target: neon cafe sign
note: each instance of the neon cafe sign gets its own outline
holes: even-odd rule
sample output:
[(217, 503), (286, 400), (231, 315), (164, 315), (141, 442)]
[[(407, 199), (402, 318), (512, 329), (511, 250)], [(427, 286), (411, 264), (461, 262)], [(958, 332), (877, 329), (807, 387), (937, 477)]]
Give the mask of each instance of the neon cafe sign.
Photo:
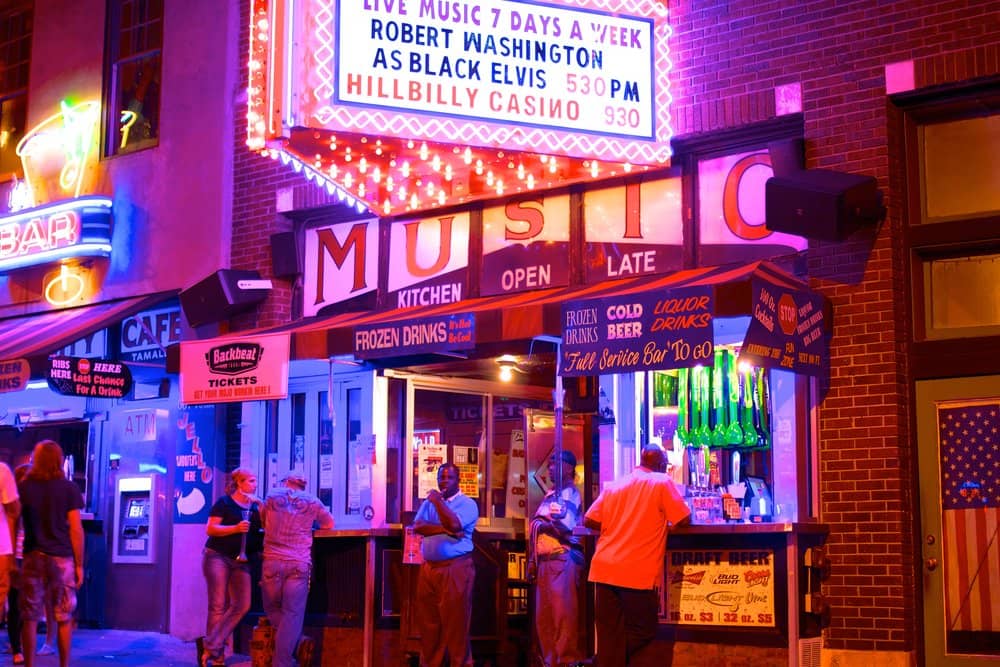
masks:
[(663, 0), (551, 0), (547, 2), (489, 0), (467, 3), (412, 0), (251, 0), (247, 147), (286, 164), (351, 205), (387, 216), (669, 167), (670, 152), (669, 25)]
[[(111, 199), (105, 196), (79, 196), (90, 188), (96, 161), (100, 104), (94, 101), (75, 104), (63, 101), (59, 112), (42, 121), (26, 133), (15, 149), (22, 162), (24, 179), (12, 188), (8, 203), (12, 214), (0, 218), (0, 272), (76, 257), (110, 256), (111, 250)], [(129, 119), (123, 117), (122, 121), (127, 127)]]

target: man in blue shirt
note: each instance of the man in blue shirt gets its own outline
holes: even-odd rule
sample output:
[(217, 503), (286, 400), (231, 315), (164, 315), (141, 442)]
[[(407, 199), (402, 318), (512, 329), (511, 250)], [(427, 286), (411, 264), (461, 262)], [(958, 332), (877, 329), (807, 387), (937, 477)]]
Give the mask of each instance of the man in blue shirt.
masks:
[(473, 548), (472, 535), (479, 514), (476, 502), (459, 491), (459, 471), (453, 463), (445, 463), (438, 468), (438, 490), (431, 490), (419, 509), (414, 521), (414, 531), (423, 536), (422, 551), (424, 562), (421, 567), (416, 599), (416, 615), (421, 635), (421, 667), (464, 667), (473, 665), (469, 640), (472, 598), (475, 570), (472, 555)]

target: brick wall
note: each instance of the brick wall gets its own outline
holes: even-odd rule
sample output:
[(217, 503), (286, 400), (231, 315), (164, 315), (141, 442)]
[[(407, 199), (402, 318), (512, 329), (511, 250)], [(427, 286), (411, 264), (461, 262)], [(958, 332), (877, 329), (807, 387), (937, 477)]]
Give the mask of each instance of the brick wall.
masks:
[(775, 116), (774, 86), (801, 84), (807, 166), (874, 175), (887, 198), (888, 217), (877, 233), (860, 234), (841, 244), (813, 244), (808, 257), (814, 287), (828, 295), (834, 306), (831, 383), (820, 411), (821, 514), (831, 528), (830, 548), (835, 574), (824, 587), (833, 605), (832, 624), (826, 635), (827, 647), (863, 650), (914, 650), (920, 623), (918, 537), (915, 533), (917, 508), (915, 469), (910, 443), (906, 351), (910, 336), (905, 285), (906, 260), (901, 239), (901, 204), (898, 137), (892, 137), (899, 117), (886, 96), (884, 70), (888, 63), (913, 59), (916, 87), (944, 84), (1000, 73), (1000, 23), (992, 3), (854, 2), (670, 2), (673, 114), (675, 135), (695, 135), (766, 120)]

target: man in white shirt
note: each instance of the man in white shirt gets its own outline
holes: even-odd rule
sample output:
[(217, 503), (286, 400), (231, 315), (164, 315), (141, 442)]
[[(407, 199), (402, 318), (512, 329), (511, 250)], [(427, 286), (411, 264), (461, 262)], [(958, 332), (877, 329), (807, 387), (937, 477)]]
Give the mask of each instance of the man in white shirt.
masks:
[(664, 655), (653, 655), (650, 646), (656, 635), (659, 597), (655, 587), (662, 582), (668, 527), (675, 527), (689, 519), (689, 509), (666, 472), (666, 453), (656, 445), (647, 445), (642, 450), (640, 464), (628, 477), (608, 484), (585, 515), (584, 525), (600, 531), (588, 578), (596, 584), (595, 620), (597, 639), (597, 661), (600, 666), (641, 665), (665, 665)]
[(6, 463), (0, 462), (0, 502), (3, 506), (6, 516), (6, 526), (0, 526), (0, 610), (4, 607), (10, 587), (11, 575), (15, 568), (15, 558), (14, 547), (16, 543), (16, 528), (21, 509), (16, 482), (13, 474), (10, 468)]

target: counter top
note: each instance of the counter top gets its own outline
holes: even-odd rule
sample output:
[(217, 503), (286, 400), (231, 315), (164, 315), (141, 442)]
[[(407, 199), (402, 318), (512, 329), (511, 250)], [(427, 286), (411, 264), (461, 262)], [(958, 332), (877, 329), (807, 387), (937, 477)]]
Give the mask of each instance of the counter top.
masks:
[[(401, 524), (390, 524), (383, 527), (368, 529), (358, 528), (336, 529), (316, 529), (313, 534), (315, 538), (347, 538), (370, 537), (402, 537), (404, 528)], [(475, 526), (475, 534), (482, 538), (489, 539), (525, 539), (525, 532), (508, 527)]]
[[(741, 523), (719, 524), (687, 524), (669, 531), (669, 535), (770, 534), (790, 533), (805, 534), (826, 534), (830, 531), (828, 525), (816, 522), (783, 522), (781, 523)], [(574, 534), (580, 536), (599, 536), (599, 531), (593, 531), (581, 525), (574, 529)]]
[(792, 522), (784, 522), (780, 523), (742, 523), (720, 524), (688, 524), (671, 530), (670, 534), (684, 535), (717, 534), (745, 534), (778, 533), (825, 534), (829, 532), (829, 527), (825, 524), (813, 522), (798, 523)]
[(370, 537), (387, 537), (400, 536), (402, 532), (400, 527), (387, 526), (378, 528), (366, 529), (357, 528), (345, 529), (321, 529), (315, 530), (313, 534), (314, 538), (347, 538)]

